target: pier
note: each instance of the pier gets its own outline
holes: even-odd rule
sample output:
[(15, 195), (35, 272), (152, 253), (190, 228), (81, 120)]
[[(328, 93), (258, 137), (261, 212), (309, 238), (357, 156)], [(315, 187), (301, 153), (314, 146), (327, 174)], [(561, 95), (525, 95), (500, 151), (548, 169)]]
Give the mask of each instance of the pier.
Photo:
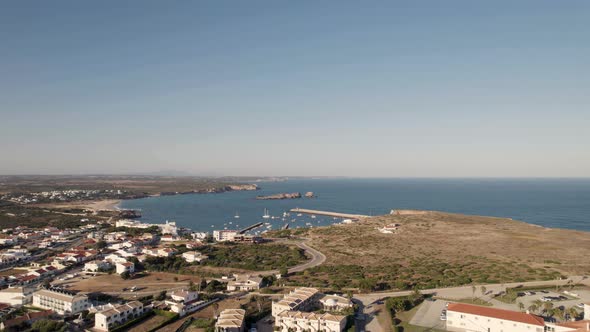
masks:
[(248, 231), (254, 229), (263, 225), (263, 222), (259, 222), (259, 223), (254, 224), (243, 229), (238, 231), (239, 234), (243, 234)]
[(319, 215), (335, 217), (347, 219), (357, 220), (363, 218), (367, 218), (371, 216), (365, 215), (355, 214), (351, 214), (335, 212), (326, 211), (314, 210), (295, 208), (290, 210), (290, 212), (298, 213), (302, 213), (315, 215)]

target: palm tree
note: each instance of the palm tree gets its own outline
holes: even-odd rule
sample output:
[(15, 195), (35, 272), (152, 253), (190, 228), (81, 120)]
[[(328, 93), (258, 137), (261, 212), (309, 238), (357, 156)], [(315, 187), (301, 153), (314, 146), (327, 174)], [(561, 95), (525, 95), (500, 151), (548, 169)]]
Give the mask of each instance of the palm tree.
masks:
[(539, 299), (536, 300), (535, 301), (534, 299), (533, 304), (535, 304), (538, 309), (539, 309), (543, 307), (543, 303), (545, 303)]
[(482, 296), (485, 295), (485, 294), (487, 290), (487, 289), (486, 287), (482, 285), (480, 288), (480, 289)]
[(525, 307), (525, 306), (522, 302), (518, 302), (518, 306), (519, 310), (523, 311)]
[(565, 316), (565, 311), (559, 308), (555, 308), (553, 309), (552, 310), (552, 314), (561, 320), (563, 320)]
[(573, 322), (577, 317), (578, 315), (578, 311), (573, 307), (571, 307), (567, 309), (566, 312), (570, 317), (570, 318)]
[(532, 303), (534, 304), (531, 304), (528, 308), (529, 311), (534, 313), (535, 311), (536, 313), (539, 308), (536, 304)]
[(543, 305), (543, 311), (547, 313), (549, 313), (553, 307), (553, 303), (549, 302), (545, 302)]
[(474, 300), (474, 295), (476, 290), (476, 286), (474, 285), (472, 285), (472, 300)]

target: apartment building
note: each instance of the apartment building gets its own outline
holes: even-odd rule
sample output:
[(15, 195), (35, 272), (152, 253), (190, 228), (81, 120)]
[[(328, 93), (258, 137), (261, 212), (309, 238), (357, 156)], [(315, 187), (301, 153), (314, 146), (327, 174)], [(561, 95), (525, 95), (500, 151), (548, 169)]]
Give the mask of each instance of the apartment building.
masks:
[(140, 316), (144, 313), (144, 307), (142, 303), (138, 301), (134, 301), (123, 304), (117, 305), (107, 305), (100, 311), (95, 314), (95, 329), (103, 331), (108, 331), (116, 327)]
[(59, 289), (42, 289), (33, 293), (33, 306), (39, 307), (45, 309), (50, 309), (61, 315), (70, 315), (77, 314), (89, 308), (88, 296), (81, 294), (74, 294), (74, 293)]

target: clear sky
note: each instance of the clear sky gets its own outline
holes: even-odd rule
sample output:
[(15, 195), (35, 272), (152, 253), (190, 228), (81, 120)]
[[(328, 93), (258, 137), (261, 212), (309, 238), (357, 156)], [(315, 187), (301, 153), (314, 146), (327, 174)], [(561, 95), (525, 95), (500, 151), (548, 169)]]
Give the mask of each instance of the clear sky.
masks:
[(4, 1), (0, 3), (0, 174), (128, 173), (173, 170), (203, 175), (321, 175), (399, 177), (544, 177), (590, 177), (590, 1), (512, 1), (141, 1)]

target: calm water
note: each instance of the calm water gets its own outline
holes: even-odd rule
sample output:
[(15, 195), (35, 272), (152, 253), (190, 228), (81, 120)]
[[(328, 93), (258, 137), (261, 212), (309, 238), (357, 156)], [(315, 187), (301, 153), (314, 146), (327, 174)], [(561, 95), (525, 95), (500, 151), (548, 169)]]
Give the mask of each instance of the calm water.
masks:
[[(197, 194), (157, 197), (125, 201), (121, 204), (121, 208), (141, 209), (144, 221), (158, 223), (168, 220), (174, 220), (181, 226), (201, 231), (226, 228), (234, 229), (262, 221), (269, 221), (275, 230), (285, 223), (280, 219), (261, 219), (265, 208), (274, 216), (282, 216), (283, 212), (296, 207), (343, 212), (375, 215), (388, 213), (392, 209), (413, 209), (436, 210), (468, 214), (507, 217), (543, 226), (590, 231), (590, 179), (367, 179), (307, 179), (278, 182), (259, 183), (261, 190), (254, 192), (231, 192), (219, 194)], [(319, 197), (312, 199), (304, 199), (263, 201), (255, 200), (256, 196), (284, 192), (305, 192), (312, 191)], [(315, 219), (305, 215), (298, 217), (293, 214), (286, 220), (295, 219), (290, 228), (326, 225), (335, 222), (332, 218), (319, 216)], [(239, 219), (233, 218), (236, 213), (240, 215)]]

